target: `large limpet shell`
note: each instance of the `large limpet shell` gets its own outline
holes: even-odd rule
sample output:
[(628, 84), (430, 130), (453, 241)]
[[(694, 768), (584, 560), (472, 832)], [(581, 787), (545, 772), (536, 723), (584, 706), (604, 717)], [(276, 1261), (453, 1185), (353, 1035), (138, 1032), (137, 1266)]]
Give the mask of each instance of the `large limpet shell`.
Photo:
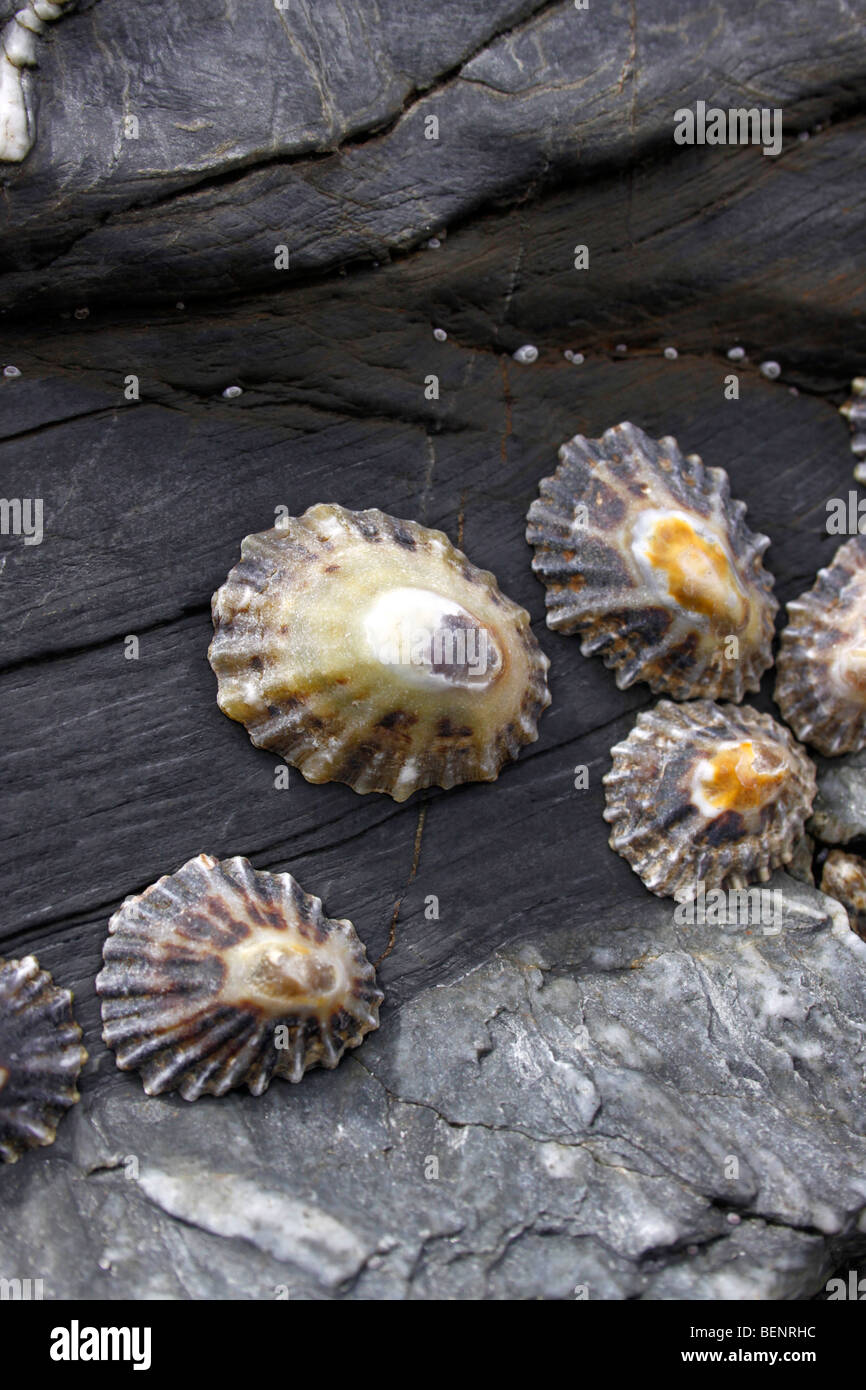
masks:
[(792, 860), (816, 791), (815, 770), (810, 760), (784, 727), (751, 707), (700, 700), (681, 705), (663, 699), (652, 710), (641, 712), (627, 739), (612, 749), (612, 768), (604, 778), (607, 799), (604, 817), (612, 826), (610, 846), (623, 856), (654, 894), (685, 899), (695, 896), (701, 883), (707, 888), (736, 889), (767, 880), (774, 869)]
[(494, 780), (503, 764), (537, 738), (537, 718), (550, 700), (545, 677), (549, 663), (532, 634), (527, 613), (500, 592), (492, 575), (475, 567), (439, 532), (371, 510), (356, 512), (320, 503), (280, 528), (245, 537), (241, 560), (213, 598), (214, 637), (208, 655), (218, 679), (218, 702), (224, 713), (245, 725), (254, 743), (281, 755), (311, 782), (341, 781), (360, 792), (385, 791), (400, 802), (423, 786)]
[(80, 1099), (76, 1083), (88, 1055), (81, 1043), (82, 1033), (72, 1014), (72, 992), (55, 986), (49, 973), (40, 969), (38, 962), (31, 954), (19, 960), (0, 961), (0, 1159), (14, 1163), (27, 1149), (53, 1144), (59, 1122), (68, 1109)]
[(829, 567), (819, 570), (813, 589), (788, 604), (789, 623), (782, 633), (778, 655), (775, 698), (784, 718), (798, 738), (829, 757), (866, 748), (866, 537), (858, 535), (840, 547)]
[(773, 580), (761, 562), (769, 538), (750, 531), (744, 522), (745, 504), (731, 499), (727, 474), (720, 468), (706, 468), (696, 454), (684, 457), (672, 436), (655, 441), (631, 423), (610, 427), (598, 441), (578, 435), (561, 447), (556, 474), (540, 482), (540, 496), (530, 505), (526, 538), (535, 549), (532, 568), (546, 587), (547, 625), (557, 632), (580, 635), (583, 655), (601, 654), (621, 689), (641, 680), (679, 700), (699, 696), (740, 700), (745, 691), (758, 690), (761, 675), (772, 663), (773, 618), (778, 605), (771, 592)]
[(352, 922), (325, 918), (320, 899), (305, 894), (290, 874), (257, 871), (242, 857), (219, 860), (203, 853), (137, 895), (127, 898), (111, 919), (103, 953), (105, 965), (95, 982), (102, 999), (103, 1035), (122, 1070), (139, 1069), (149, 1096), (177, 1088), (187, 1101), (206, 1093), (220, 1095), (243, 1083), (258, 1096), (276, 1075), (297, 1083), (311, 1066), (335, 1067), (345, 1049), (357, 1046), (367, 1032), (378, 1027), (378, 1009), (383, 997)]

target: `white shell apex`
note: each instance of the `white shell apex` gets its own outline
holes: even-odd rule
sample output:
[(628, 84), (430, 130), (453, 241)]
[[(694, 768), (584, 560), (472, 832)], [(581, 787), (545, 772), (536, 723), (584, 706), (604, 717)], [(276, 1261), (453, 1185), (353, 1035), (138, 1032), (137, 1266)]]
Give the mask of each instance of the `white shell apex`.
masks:
[(275, 1075), (297, 1083), (311, 1066), (335, 1067), (345, 1049), (357, 1046), (367, 1032), (378, 1027), (378, 1011), (383, 995), (375, 984), (375, 972), (350, 921), (325, 918), (320, 899), (305, 894), (290, 874), (257, 871), (241, 856), (222, 861), (203, 853), (124, 903), (111, 919), (103, 953), (105, 964), (95, 983), (102, 1000), (103, 1036), (122, 1070), (139, 1069), (148, 1095), (176, 1089), (189, 1101), (206, 1093), (220, 1095), (244, 1083), (253, 1094), (261, 1094)]
[(613, 826), (609, 845), (623, 856), (653, 894), (689, 899), (705, 888), (737, 889), (766, 880), (774, 869), (792, 861), (816, 792), (815, 769), (784, 726), (750, 707), (699, 700), (681, 704), (662, 699), (652, 710), (640, 713), (628, 738), (612, 749), (612, 768), (603, 779), (606, 791), (605, 819)]
[(778, 605), (771, 592), (773, 581), (760, 560), (770, 541), (746, 528), (744, 503), (731, 500), (727, 476), (722, 469), (705, 468), (698, 454), (683, 456), (673, 437), (654, 440), (630, 423), (609, 428), (598, 441), (577, 436), (560, 448), (557, 473), (541, 481), (540, 495), (529, 510), (526, 537), (535, 550), (533, 569), (546, 587), (547, 625), (562, 634), (579, 633), (583, 655), (601, 654), (622, 689), (641, 679), (678, 700), (699, 696), (740, 700), (746, 690), (758, 690), (762, 674), (772, 662), (773, 618)]
[(798, 738), (829, 757), (866, 748), (866, 537), (856, 536), (839, 548), (830, 566), (819, 571), (813, 588), (788, 605), (789, 623), (782, 633), (777, 660), (775, 698), (784, 718)]
[(218, 679), (218, 701), (224, 713), (244, 724), (254, 744), (277, 752), (312, 782), (342, 781), (359, 792), (384, 791), (400, 802), (421, 787), (494, 780), (504, 763), (537, 737), (537, 719), (550, 700), (545, 678), (548, 664), (531, 631), (528, 614), (500, 592), (492, 575), (476, 568), (441, 533), (373, 510), (357, 512), (321, 503), (279, 528), (245, 538), (241, 560), (213, 599), (214, 637), (208, 656)]

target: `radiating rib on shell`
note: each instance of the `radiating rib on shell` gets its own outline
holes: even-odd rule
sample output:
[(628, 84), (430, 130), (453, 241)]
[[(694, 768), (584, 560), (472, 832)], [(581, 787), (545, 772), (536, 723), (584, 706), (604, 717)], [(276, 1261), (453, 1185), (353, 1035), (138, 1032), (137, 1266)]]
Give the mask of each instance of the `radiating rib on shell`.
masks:
[(699, 696), (740, 700), (745, 691), (758, 689), (762, 672), (772, 663), (773, 618), (778, 605), (771, 592), (773, 581), (760, 560), (770, 540), (747, 529), (744, 503), (731, 499), (727, 474), (719, 468), (706, 468), (696, 454), (684, 457), (671, 436), (655, 441), (629, 422), (608, 429), (598, 441), (578, 435), (559, 449), (560, 463), (553, 477), (543, 479), (528, 515), (527, 541), (534, 547), (533, 569), (546, 587), (547, 624), (557, 632), (580, 635), (583, 655), (601, 654), (622, 689), (641, 679), (678, 700)]
[(14, 1162), (28, 1149), (53, 1143), (60, 1118), (80, 1099), (76, 1081), (88, 1054), (81, 1044), (82, 1031), (72, 1016), (72, 992), (55, 986), (49, 973), (41, 970), (33, 955), (18, 960), (0, 961), (0, 1158), (7, 1162)]
[(783, 631), (778, 654), (775, 701), (797, 737), (829, 757), (866, 748), (866, 537), (856, 536), (839, 548), (830, 566), (819, 571), (813, 588), (788, 605), (789, 623)]
[(550, 700), (545, 677), (549, 663), (531, 633), (528, 614), (500, 592), (492, 575), (478, 569), (440, 533), (372, 510), (357, 512), (321, 503), (282, 527), (244, 539), (241, 559), (213, 599), (214, 637), (208, 655), (218, 679), (218, 702), (224, 712), (245, 725), (254, 744), (279, 753), (311, 782), (342, 781), (360, 792), (381, 791), (401, 802), (419, 787), (495, 779), (503, 764), (537, 737), (537, 718)]
[(840, 412), (847, 420), (851, 433), (850, 448), (859, 461), (855, 469), (855, 476), (860, 483), (866, 481), (866, 377), (857, 377), (851, 383), (851, 396), (840, 408)]
[(866, 941), (866, 861), (859, 856), (838, 850), (831, 850), (824, 864), (820, 887), (822, 892), (840, 902), (846, 910), (851, 928)]
[(241, 856), (220, 862), (204, 853), (125, 902), (112, 917), (103, 953), (105, 964), (95, 983), (102, 1000), (103, 1036), (122, 1070), (139, 1069), (148, 1095), (176, 1088), (189, 1101), (205, 1093), (219, 1095), (243, 1083), (258, 1096), (276, 1075), (297, 1082), (311, 1066), (335, 1067), (345, 1049), (357, 1046), (368, 1031), (377, 1027), (382, 992), (375, 986), (375, 972), (350, 921), (325, 918), (320, 899), (305, 894), (290, 874), (257, 871)]
[(748, 707), (700, 700), (678, 705), (664, 699), (653, 710), (642, 712), (627, 739), (612, 749), (613, 766), (604, 779), (607, 800), (604, 818), (613, 826), (609, 844), (626, 859), (650, 890), (660, 896), (694, 897), (701, 882), (706, 888), (738, 889), (767, 879), (773, 870), (791, 860), (817, 789), (813, 764), (787, 731), (769, 716)]

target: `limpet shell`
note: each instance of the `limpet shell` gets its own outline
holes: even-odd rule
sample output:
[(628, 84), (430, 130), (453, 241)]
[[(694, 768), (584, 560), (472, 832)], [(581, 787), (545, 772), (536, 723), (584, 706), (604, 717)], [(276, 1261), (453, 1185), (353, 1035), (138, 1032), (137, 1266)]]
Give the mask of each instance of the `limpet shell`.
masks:
[(103, 953), (105, 964), (95, 983), (102, 1000), (103, 1036), (122, 1070), (139, 1069), (149, 1096), (177, 1088), (187, 1101), (206, 1093), (220, 1095), (244, 1083), (255, 1096), (265, 1091), (274, 1075), (297, 1083), (311, 1066), (335, 1067), (346, 1048), (356, 1047), (367, 1032), (378, 1027), (378, 1010), (383, 997), (352, 922), (325, 918), (320, 899), (305, 894), (290, 874), (257, 871), (242, 857), (219, 860), (203, 853), (137, 895), (127, 898), (111, 919)]
[[(847, 420), (851, 434), (850, 448), (859, 460), (866, 460), (866, 377), (857, 377), (851, 383), (851, 397), (839, 408), (841, 413)], [(855, 475), (859, 481), (863, 481), (866, 474), (866, 463), (860, 462), (855, 469)]]
[(580, 635), (583, 655), (601, 654), (622, 689), (640, 680), (678, 700), (699, 696), (740, 700), (745, 691), (758, 690), (762, 673), (772, 664), (773, 618), (778, 605), (771, 592), (773, 580), (760, 560), (770, 540), (749, 530), (744, 521), (745, 504), (731, 499), (727, 474), (722, 469), (705, 467), (697, 454), (684, 457), (672, 436), (655, 440), (627, 421), (609, 429), (597, 441), (578, 435), (561, 447), (556, 474), (540, 482), (540, 496), (530, 505), (526, 538), (535, 549), (532, 568), (546, 587), (547, 625), (556, 632)]
[(527, 613), (500, 592), (492, 575), (477, 568), (440, 532), (372, 510), (353, 512), (337, 505), (319, 504), (282, 526), (244, 539), (241, 559), (212, 600), (215, 635), (208, 656), (218, 679), (218, 704), (227, 715), (245, 725), (254, 744), (277, 752), (312, 782), (343, 781), (361, 793), (380, 791), (401, 802), (420, 787), (495, 780), (503, 764), (537, 738), (537, 719), (550, 700), (545, 677), (549, 663), (532, 634)]
[(792, 860), (816, 791), (815, 770), (810, 760), (784, 727), (751, 707), (700, 700), (680, 705), (664, 699), (654, 709), (640, 713), (627, 739), (612, 749), (612, 768), (603, 779), (606, 790), (605, 819), (613, 826), (609, 845), (624, 857), (653, 893), (685, 900), (696, 895), (699, 883), (707, 888), (736, 889), (769, 878), (772, 870)]
[(829, 757), (866, 748), (866, 537), (857, 535), (838, 549), (830, 566), (819, 570), (813, 589), (788, 604), (789, 622), (782, 635), (777, 658), (777, 679), (774, 697), (785, 719), (798, 738)]
[(862, 939), (866, 940), (866, 862), (859, 856), (833, 849), (828, 855), (823, 868), (820, 887), (821, 891), (841, 903), (847, 913), (850, 926)]
[(72, 1014), (72, 992), (55, 986), (50, 973), (41, 970), (35, 957), (29, 955), (19, 960), (0, 961), (0, 1159), (13, 1163), (28, 1149), (53, 1144), (60, 1119), (80, 1098), (76, 1083), (88, 1055), (81, 1043), (82, 1033)]

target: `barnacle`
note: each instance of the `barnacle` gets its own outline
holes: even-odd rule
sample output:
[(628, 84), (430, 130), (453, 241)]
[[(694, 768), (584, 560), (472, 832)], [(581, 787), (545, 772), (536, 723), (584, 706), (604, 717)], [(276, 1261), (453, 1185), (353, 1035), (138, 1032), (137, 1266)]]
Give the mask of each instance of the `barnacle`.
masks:
[(254, 744), (278, 752), (311, 782), (342, 781), (359, 792), (382, 791), (401, 801), (420, 787), (495, 779), (502, 765), (537, 737), (537, 718), (550, 700), (545, 677), (549, 664), (531, 632), (528, 614), (500, 592), (492, 575), (476, 568), (441, 533), (372, 510), (357, 512), (321, 503), (283, 526), (244, 539), (241, 560), (212, 600), (215, 635), (208, 654), (218, 680), (218, 703), (227, 716), (244, 723)]
[(774, 614), (778, 605), (772, 595), (772, 579), (760, 560), (769, 539), (751, 532), (744, 523), (745, 504), (731, 499), (726, 472), (704, 466), (697, 454), (683, 457), (673, 437), (654, 440), (629, 422), (608, 429), (598, 441), (577, 436), (561, 447), (556, 474), (543, 480), (528, 515), (527, 541), (535, 548), (533, 568), (546, 587), (547, 624), (557, 632), (580, 635), (583, 655), (601, 654), (622, 689), (639, 680), (680, 700), (698, 696), (741, 699), (745, 691), (758, 689), (762, 672), (770, 665)]
[(375, 972), (350, 921), (325, 918), (320, 900), (303, 892), (291, 874), (257, 871), (241, 856), (221, 861), (203, 853), (124, 903), (111, 919), (96, 988), (102, 999), (103, 1035), (122, 1070), (139, 1069), (148, 1095), (177, 1088), (188, 1101), (207, 1093), (219, 1095), (243, 1083), (258, 1096), (276, 1075), (297, 1082), (311, 1066), (335, 1067), (345, 1049), (357, 1046), (367, 1032), (377, 1027), (382, 994), (375, 984)]
[(768, 715), (747, 707), (701, 700), (679, 705), (664, 699), (654, 709), (640, 713), (628, 739), (612, 748), (612, 768), (604, 778), (607, 799), (604, 817), (613, 827), (609, 844), (626, 859), (650, 890), (660, 896), (693, 897), (702, 883), (707, 888), (737, 889), (768, 878), (772, 870), (792, 860), (816, 791), (815, 768), (788, 732)]

